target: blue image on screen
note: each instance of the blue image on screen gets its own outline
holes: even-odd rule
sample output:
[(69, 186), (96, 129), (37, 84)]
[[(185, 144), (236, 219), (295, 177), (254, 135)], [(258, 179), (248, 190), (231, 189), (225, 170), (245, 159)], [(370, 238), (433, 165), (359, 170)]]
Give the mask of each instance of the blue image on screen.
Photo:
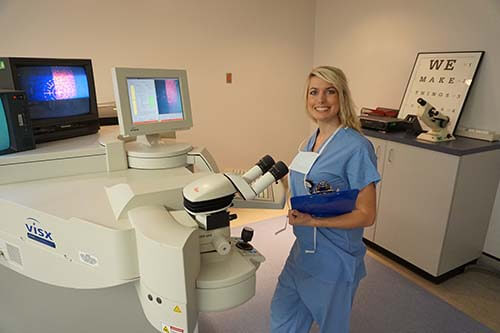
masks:
[(20, 89), (26, 92), (28, 108), (32, 119), (58, 118), (68, 116), (74, 116), (86, 114), (90, 113), (90, 104), (88, 80), (84, 66), (23, 66), (18, 68), (17, 74)]
[(9, 133), (6, 116), (2, 101), (0, 98), (0, 151), (7, 149), (10, 147), (10, 138)]
[(182, 114), (183, 110), (182, 111), (181, 95), (179, 81), (178, 79), (165, 79), (161, 80), (155, 80), (155, 87), (157, 99), (158, 109), (159, 114)]

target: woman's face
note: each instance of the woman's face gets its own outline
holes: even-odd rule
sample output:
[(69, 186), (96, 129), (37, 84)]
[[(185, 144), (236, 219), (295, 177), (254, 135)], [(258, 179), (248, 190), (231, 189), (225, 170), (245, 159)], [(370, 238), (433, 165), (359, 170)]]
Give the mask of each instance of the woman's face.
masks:
[(307, 95), (307, 109), (311, 117), (318, 122), (339, 122), (339, 111), (340, 109), (338, 92), (333, 85), (313, 75), (310, 80)]

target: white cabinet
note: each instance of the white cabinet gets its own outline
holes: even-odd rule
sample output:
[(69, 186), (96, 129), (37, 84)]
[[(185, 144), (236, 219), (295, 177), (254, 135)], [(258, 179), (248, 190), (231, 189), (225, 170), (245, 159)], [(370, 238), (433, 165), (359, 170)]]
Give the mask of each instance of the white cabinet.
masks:
[(452, 199), (456, 173), (458, 168), (459, 157), (392, 142), (387, 142), (383, 178), (382, 192), (379, 199), (378, 223), (376, 231), (375, 242), (379, 245), (424, 270), (428, 272), (434, 272), (438, 269), (441, 248), (445, 232)]
[(462, 155), (455, 155), (376, 138), (369, 137), (373, 144), (378, 156), (378, 168), (382, 178), (377, 188), (377, 217), (374, 227), (366, 228), (364, 237), (383, 248), (430, 274), (437, 277), (478, 258), (482, 250), (500, 176), (500, 149)]
[[(385, 151), (386, 141), (384, 140), (371, 137), (367, 137), (371, 142), (373, 144), (374, 148), (377, 158), (377, 168), (380, 175), (382, 175), (384, 167)], [(364, 229), (363, 237), (373, 242), (376, 228), (376, 219), (373, 225)], [(377, 212), (378, 212), (380, 192), (382, 184), (382, 180), (376, 185), (377, 207)]]

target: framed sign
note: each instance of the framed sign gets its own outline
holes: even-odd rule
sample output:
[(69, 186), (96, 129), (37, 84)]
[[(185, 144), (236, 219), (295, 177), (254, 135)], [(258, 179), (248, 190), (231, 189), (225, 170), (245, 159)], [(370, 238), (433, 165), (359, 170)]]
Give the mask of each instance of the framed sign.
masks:
[[(400, 106), (399, 118), (405, 118), (408, 114), (417, 115), (421, 112), (421, 108), (417, 101), (418, 98), (422, 98), (432, 105), (440, 112), (448, 116), (450, 121), (447, 127), (449, 132), (453, 133), (458, 122), (460, 114), (464, 105), (478, 67), (481, 61), (484, 51), (471, 51), (469, 52), (440, 52), (436, 53), (422, 52), (417, 54), (416, 60)], [(426, 130), (430, 129), (426, 125), (422, 123), (422, 127)]]

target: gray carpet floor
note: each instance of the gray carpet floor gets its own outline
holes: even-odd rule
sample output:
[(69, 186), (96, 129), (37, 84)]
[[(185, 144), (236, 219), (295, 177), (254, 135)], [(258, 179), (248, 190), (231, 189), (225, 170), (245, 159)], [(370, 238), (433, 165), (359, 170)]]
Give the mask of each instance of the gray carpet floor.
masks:
[[(430, 333), (476, 333), (493, 331), (407, 279), (391, 269), (366, 255), (366, 261), (368, 276), (362, 280), (354, 302), (351, 320), (351, 333), (407, 332)], [(266, 262), (262, 264), (257, 273), (257, 290), (256, 295), (252, 300), (237, 308), (222, 312), (214, 313), (201, 313), (199, 323), (200, 333), (219, 333), (223, 332), (244, 333), (269, 332), (269, 312), (270, 302), (276, 285), (277, 279), (294, 239), (291, 227), (275, 237), (274, 232), (284, 226), (284, 216), (266, 221), (255, 223), (251, 225), (254, 229), (255, 233), (252, 243), (266, 258)], [(239, 229), (232, 229), (232, 235), (239, 235)], [(312, 332), (318, 330), (313, 328)]]

